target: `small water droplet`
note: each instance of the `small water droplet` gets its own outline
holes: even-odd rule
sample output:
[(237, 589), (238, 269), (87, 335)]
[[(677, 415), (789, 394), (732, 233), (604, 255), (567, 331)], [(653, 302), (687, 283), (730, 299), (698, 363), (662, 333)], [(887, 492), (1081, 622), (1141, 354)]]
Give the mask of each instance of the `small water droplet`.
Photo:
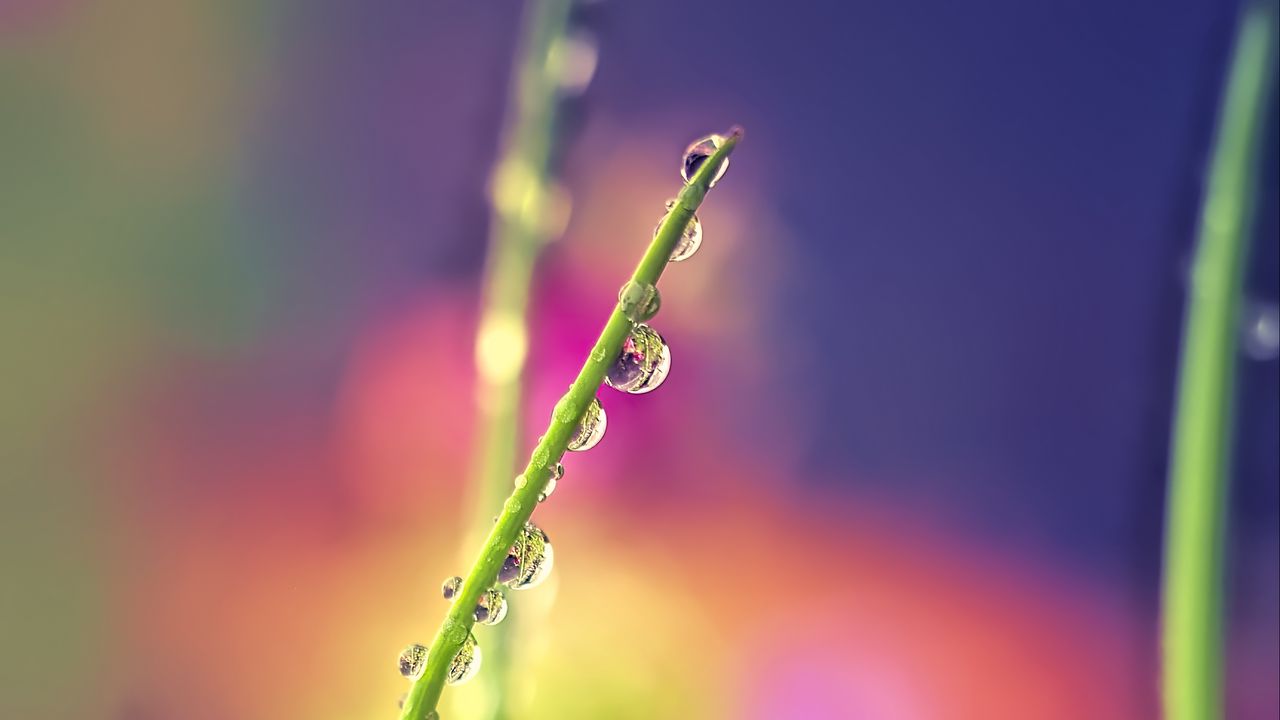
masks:
[[(702, 228), (698, 217), (694, 213), (685, 227), (681, 237), (673, 249), (669, 262), (679, 262), (689, 258), (698, 250), (702, 241)], [(666, 206), (668, 217), (677, 204), (675, 200), (668, 200)], [(666, 217), (654, 228), (654, 237), (656, 237)]]
[(571, 395), (567, 393), (559, 399), (553, 409), (553, 419), (562, 424), (571, 424), (575, 420)]
[(607, 426), (607, 417), (599, 398), (593, 398), (584, 414), (575, 434), (571, 437), (566, 448), (571, 451), (586, 451), (597, 445), (604, 434)]
[(524, 488), (527, 484), (527, 480), (525, 474), (521, 474), (516, 476), (514, 483), (515, 488), (520, 489)]
[(671, 360), (669, 348), (660, 334), (645, 324), (637, 324), (632, 329), (617, 359), (606, 373), (605, 381), (610, 387), (633, 394), (642, 394), (650, 392), (662, 384), (669, 372)]
[(486, 625), (495, 625), (501, 622), (506, 616), (508, 607), (505, 597), (501, 591), (495, 588), (491, 588), (481, 595), (474, 612), (474, 617), (477, 622)]
[[(707, 160), (726, 140), (722, 135), (712, 134), (696, 141), (688, 146), (684, 154), (681, 175), (687, 184)], [(709, 187), (714, 187), (716, 183), (725, 173), (729, 164), (729, 159), (725, 158), (709, 183)]]
[(520, 500), (513, 495), (507, 499), (507, 500), (504, 504), (504, 511), (508, 513), (519, 513), (522, 509), (522, 504)]
[(544, 502), (551, 496), (555, 489), (559, 480), (564, 476), (564, 468), (562, 464), (556, 463), (551, 469), (549, 478), (546, 485), (540, 495), (539, 502)]
[(1244, 306), (1242, 347), (1246, 355), (1256, 361), (1264, 362), (1276, 359), (1280, 354), (1280, 307), (1273, 303), (1254, 302)]
[(545, 468), (549, 461), (549, 451), (542, 443), (542, 438), (539, 437), (538, 444), (533, 453), (532, 459), (532, 463), (535, 468)]
[[(507, 560), (498, 578), (512, 589), (522, 590), (535, 587), (546, 579), (550, 572), (554, 563), (554, 552), (547, 534), (531, 522), (527, 522), (509, 552)], [(509, 563), (512, 568), (511, 572), (506, 572)], [(507, 579), (502, 579), (505, 572)]]
[(603, 362), (606, 358), (608, 354), (607, 349), (604, 345), (597, 345), (592, 348), (591, 359), (595, 362)]
[(421, 676), (425, 668), (428, 651), (428, 647), (421, 644), (415, 643), (406, 647), (401, 653), (398, 660), (400, 674), (407, 679), (416, 680)]
[(469, 634), (458, 653), (451, 662), (446, 679), (448, 684), (455, 685), (465, 682), (475, 676), (479, 669), (482, 655), (474, 635)]
[(460, 589), (462, 585), (462, 577), (454, 576), (445, 580), (442, 585), (442, 594), (445, 600), (452, 600)]
[(661, 297), (656, 287), (651, 284), (644, 284), (629, 280), (620, 290), (618, 296), (619, 306), (624, 315), (634, 323), (647, 321), (657, 314), (661, 304)]

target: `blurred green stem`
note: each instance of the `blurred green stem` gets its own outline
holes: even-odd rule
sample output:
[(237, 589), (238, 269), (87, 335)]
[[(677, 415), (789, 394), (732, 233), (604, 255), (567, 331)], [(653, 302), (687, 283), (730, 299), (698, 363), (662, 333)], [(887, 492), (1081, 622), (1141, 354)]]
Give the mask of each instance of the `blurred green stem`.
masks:
[[(550, 226), (557, 211), (550, 162), (559, 107), (557, 70), (551, 61), (554, 47), (565, 36), (572, 0), (532, 0), (526, 4), (521, 26), (522, 38), (514, 60), (509, 105), (502, 144), (491, 187), (493, 211), (475, 349), (477, 368), (477, 439), (470, 483), (476, 536), (482, 537), (489, 527), (492, 511), (506, 494), (516, 470), (524, 366), (528, 345), (527, 312), (531, 279), (540, 250), (557, 230)], [(476, 681), (483, 684), (487, 718), (495, 720), (505, 717), (510, 660), (509, 637), (517, 631), (515, 615), (486, 633), (485, 656), (486, 674)]]
[(1166, 720), (1216, 720), (1223, 715), (1222, 585), (1226, 506), (1232, 435), (1232, 413), (1237, 345), (1239, 294), (1252, 217), (1268, 96), (1275, 73), (1276, 19), (1274, 2), (1247, 5), (1241, 20), (1220, 113), (1201, 215), (1185, 320), (1176, 411), (1173, 426), (1165, 538), (1162, 633), (1163, 659), (1162, 696)]
[[(426, 720), (435, 710), (445, 683), (446, 672), (474, 624), (473, 612), (481, 593), (493, 586), (509, 549), (535, 509), (557, 462), (561, 459), (588, 406), (595, 397), (608, 369), (618, 356), (633, 324), (618, 303), (614, 309), (586, 361), (567, 393), (557, 403), (547, 430), (534, 450), (523, 472), (526, 482), (511, 492), (455, 598), (441, 627), (430, 644), (425, 671), (413, 684), (403, 708), (400, 720)], [(742, 136), (742, 130), (736, 127), (682, 189), (676, 203), (663, 220), (630, 280), (640, 287), (655, 286), (667, 266), (672, 252), (702, 201), (720, 165), (732, 153)]]

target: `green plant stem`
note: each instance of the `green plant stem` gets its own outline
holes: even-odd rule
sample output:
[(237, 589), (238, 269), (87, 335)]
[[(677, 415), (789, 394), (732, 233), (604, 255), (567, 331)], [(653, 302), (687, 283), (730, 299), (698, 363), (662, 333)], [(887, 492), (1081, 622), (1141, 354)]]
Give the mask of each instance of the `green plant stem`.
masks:
[(1221, 109), (1202, 210), (1185, 321), (1177, 402), (1173, 428), (1166, 518), (1162, 631), (1163, 660), (1162, 697), (1166, 720), (1216, 720), (1223, 715), (1222, 584), (1227, 492), (1232, 434), (1232, 413), (1237, 345), (1239, 295), (1253, 211), (1267, 98), (1275, 71), (1276, 19), (1274, 3), (1249, 5), (1242, 17)]
[[(413, 684), (402, 711), (401, 720), (425, 720), (435, 709), (444, 685), (448, 666), (461, 647), (474, 623), (472, 613), (480, 595), (494, 584), (508, 550), (538, 504), (538, 499), (600, 385), (609, 367), (617, 357), (633, 323), (616, 305), (592, 351), (567, 393), (559, 402), (547, 430), (524, 470), (526, 483), (511, 493), (431, 644), (424, 674)], [(630, 279), (641, 285), (656, 285), (684, 229), (701, 203), (718, 167), (733, 151), (742, 136), (741, 129), (735, 128), (680, 192), (677, 203), (665, 218)]]
[[(508, 113), (495, 174), (489, 244), (486, 260), (476, 346), (477, 362), (477, 443), (471, 466), (471, 505), (477, 537), (487, 531), (492, 510), (504, 497), (516, 467), (526, 342), (507, 348), (509, 362), (485, 365), (485, 332), (506, 332), (516, 339), (529, 337), (527, 311), (532, 276), (540, 251), (550, 239), (545, 218), (551, 181), (551, 148), (559, 118), (558, 77), (549, 60), (555, 45), (566, 34), (572, 0), (532, 0), (526, 4), (521, 26), (521, 42), (514, 59)], [(504, 718), (509, 664), (509, 636), (516, 632), (515, 616), (486, 634), (484, 679), (489, 720)]]

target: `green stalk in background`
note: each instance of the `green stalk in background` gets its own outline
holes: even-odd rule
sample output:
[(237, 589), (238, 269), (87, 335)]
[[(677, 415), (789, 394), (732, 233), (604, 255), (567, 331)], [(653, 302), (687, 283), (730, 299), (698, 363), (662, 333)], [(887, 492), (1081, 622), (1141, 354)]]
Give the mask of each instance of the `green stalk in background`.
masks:
[(1173, 427), (1165, 538), (1162, 633), (1162, 700), (1166, 720), (1217, 720), (1223, 716), (1222, 596), (1226, 502), (1232, 439), (1234, 372), (1237, 359), (1238, 313), (1243, 271), (1255, 201), (1268, 95), (1275, 77), (1277, 20), (1274, 1), (1248, 5), (1242, 16), (1221, 109), (1202, 208), (1185, 321), (1177, 402)]
[[(528, 345), (527, 310), (532, 275), (541, 249), (563, 230), (564, 201), (551, 177), (551, 153), (558, 122), (563, 53), (572, 0), (532, 0), (526, 4), (521, 26), (522, 38), (514, 60), (508, 112), (503, 139), (491, 186), (493, 211), (475, 350), (477, 369), (477, 439), (472, 464), (470, 502), (476, 538), (488, 531), (492, 512), (507, 491), (516, 468), (524, 366)], [(510, 661), (508, 639), (518, 631), (515, 616), (486, 634), (486, 673), (477, 695), (484, 698), (484, 717), (495, 720), (505, 717)]]
[(684, 232), (713, 181), (743, 135), (736, 127), (701, 165), (680, 192), (677, 200), (661, 223), (649, 247), (619, 297), (619, 301), (573, 384), (556, 405), (548, 428), (534, 450), (522, 474), (525, 482), (516, 483), (456, 595), (445, 619), (428, 649), (425, 669), (414, 682), (402, 709), (401, 720), (426, 720), (437, 717), (436, 710), (449, 667), (469, 635), (474, 623), (473, 613), (481, 594), (493, 587), (510, 548), (532, 514), (571, 438), (575, 435), (610, 366), (616, 361), (633, 327), (636, 303), (656, 309), (656, 285)]

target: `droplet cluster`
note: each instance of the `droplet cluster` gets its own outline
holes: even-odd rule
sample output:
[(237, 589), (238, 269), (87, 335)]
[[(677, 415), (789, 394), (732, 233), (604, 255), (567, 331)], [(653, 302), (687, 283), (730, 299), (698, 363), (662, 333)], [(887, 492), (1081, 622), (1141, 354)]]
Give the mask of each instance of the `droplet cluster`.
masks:
[[(662, 302), (656, 286), (631, 280), (619, 290), (618, 308), (630, 323), (629, 333), (616, 357), (606, 368), (604, 382), (612, 388), (630, 394), (646, 394), (662, 385), (670, 371), (671, 352), (663, 336), (646, 323), (658, 313)], [(554, 551), (547, 533), (531, 522), (526, 522), (505, 554), (496, 581), (510, 590), (532, 589), (545, 581), (554, 566)], [(551, 417), (563, 426), (578, 422), (566, 444), (566, 450), (580, 452), (592, 449), (601, 441), (607, 427), (607, 416), (599, 397), (593, 397), (579, 419), (570, 393), (558, 400)], [(443, 631), (446, 639), (462, 645), (447, 670), (448, 684), (464, 683), (478, 672), (482, 654), (475, 637), (464, 624), (450, 614)], [(665, 215), (654, 230), (655, 238), (672, 213), (687, 213), (687, 221), (668, 261), (681, 262), (696, 253), (702, 242), (702, 225), (692, 210), (700, 197), (697, 186), (688, 186), (683, 196), (686, 206), (682, 208), (676, 200), (668, 200)], [(476, 624), (497, 625), (507, 616), (508, 603), (503, 590), (495, 585), (481, 593), (471, 614)], [(687, 184), (726, 140), (722, 135), (710, 135), (692, 143), (685, 151), (680, 173)], [(547, 479), (539, 493), (539, 503), (550, 498), (566, 471), (539, 438), (529, 472), (547, 473)], [(427, 665), (428, 647), (414, 643), (403, 650), (399, 658), (399, 673), (413, 681), (421, 677)], [(442, 597), (454, 601), (462, 591), (463, 578), (454, 575), (442, 583)], [(567, 78), (560, 88), (569, 93), (590, 79), (590, 71), (579, 69), (580, 75)], [(608, 360), (608, 348), (598, 343), (591, 352), (591, 361), (602, 364)], [(521, 503), (517, 493), (510, 497), (505, 506), (507, 514), (521, 511)], [(728, 158), (724, 158), (708, 184), (713, 187), (728, 168)], [(527, 487), (530, 478), (520, 473), (513, 482), (518, 490)], [(580, 55), (588, 62), (586, 50), (566, 46), (562, 52)], [(501, 553), (500, 545), (492, 552)]]

